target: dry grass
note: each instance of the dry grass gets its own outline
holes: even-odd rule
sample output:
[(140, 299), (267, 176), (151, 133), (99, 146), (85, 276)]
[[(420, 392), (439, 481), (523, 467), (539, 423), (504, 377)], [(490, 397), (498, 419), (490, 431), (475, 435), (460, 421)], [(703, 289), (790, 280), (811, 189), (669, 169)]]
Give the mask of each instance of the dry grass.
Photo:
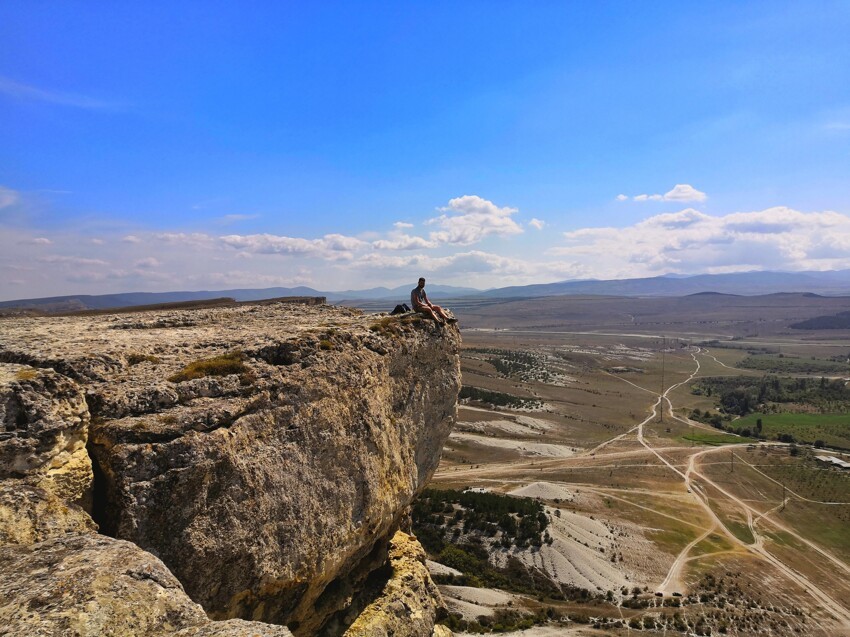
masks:
[(20, 381), (28, 381), (32, 380), (36, 378), (38, 374), (36, 370), (32, 369), (26, 369), (18, 371), (15, 375), (15, 378)]
[(133, 366), (139, 364), (143, 362), (149, 362), (153, 364), (157, 364), (161, 362), (160, 358), (154, 355), (133, 352), (127, 355), (127, 361), (128, 365)]
[(170, 376), (168, 380), (175, 383), (210, 376), (224, 376), (234, 374), (246, 374), (250, 372), (244, 361), (245, 357), (243, 353), (237, 350), (214, 358), (198, 360), (188, 364), (181, 371)]

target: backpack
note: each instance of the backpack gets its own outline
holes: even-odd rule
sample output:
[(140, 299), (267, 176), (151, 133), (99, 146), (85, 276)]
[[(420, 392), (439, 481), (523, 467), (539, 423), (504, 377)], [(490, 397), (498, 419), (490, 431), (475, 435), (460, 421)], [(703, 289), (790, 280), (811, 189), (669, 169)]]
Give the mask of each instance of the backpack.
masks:
[(400, 304), (396, 306), (390, 314), (395, 315), (412, 311), (406, 304)]

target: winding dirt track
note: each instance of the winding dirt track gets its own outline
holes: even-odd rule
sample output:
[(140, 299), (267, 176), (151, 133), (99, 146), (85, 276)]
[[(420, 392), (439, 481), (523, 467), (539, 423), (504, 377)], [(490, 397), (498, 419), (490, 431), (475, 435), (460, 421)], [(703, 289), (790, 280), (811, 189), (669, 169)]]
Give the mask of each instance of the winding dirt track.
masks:
[[(665, 409), (665, 416), (689, 426), (716, 432), (713, 427), (675, 415), (669, 393), (694, 379), (701, 370), (700, 356), (706, 356), (724, 367), (728, 367), (711, 354), (699, 347), (690, 352), (695, 368), (685, 379), (669, 386), (660, 394), (614, 374), (610, 375), (656, 397), (649, 409), (649, 415), (640, 423), (629, 430), (569, 459), (537, 460), (534, 465), (544, 470), (574, 465), (576, 460), (624, 458), (646, 453), (639, 450), (616, 451), (597, 455), (613, 443), (629, 439), (635, 440), (682, 480), (684, 487), (707, 517), (705, 525), (696, 527), (701, 533), (679, 552), (657, 590), (669, 594), (683, 590), (682, 574), (686, 564), (690, 561), (707, 555), (691, 556), (692, 550), (713, 533), (719, 533), (726, 537), (736, 551), (745, 551), (769, 564), (791, 581), (805, 588), (821, 608), (831, 614), (843, 629), (850, 629), (850, 609), (789, 564), (767, 550), (764, 537), (759, 531), (759, 526), (768, 525), (789, 535), (809, 548), (826, 561), (836, 570), (850, 578), (850, 565), (772, 517), (782, 507), (782, 503), (766, 511), (757, 510), (700, 472), (700, 461), (712, 454), (726, 452), (745, 446), (745, 442), (729, 444), (696, 450), (683, 446), (654, 447), (645, 438), (643, 428), (659, 416), (659, 409)], [(742, 541), (726, 525), (711, 506), (705, 486), (709, 486), (741, 510), (744, 515), (753, 538), (753, 543)], [(508, 462), (458, 470), (446, 475), (455, 479), (462, 476), (484, 481), (503, 482), (515, 478), (518, 466), (528, 467), (526, 462)], [(684, 471), (667, 459), (663, 453), (680, 452), (690, 450)], [(588, 484), (581, 487), (590, 491), (605, 492), (606, 496), (619, 499), (610, 489), (602, 489)], [(849, 503), (832, 503), (812, 501), (788, 489), (789, 496), (820, 504), (839, 505)], [(739, 456), (739, 460), (767, 478), (777, 482)], [(661, 511), (649, 509), (658, 514), (671, 517)], [(761, 443), (773, 445), (784, 445), (784, 443)], [(640, 506), (631, 501), (629, 506)], [(717, 553), (731, 552), (725, 549)]]
[[(667, 402), (670, 417), (685, 422), (673, 414), (673, 405), (667, 396), (669, 392), (694, 378), (701, 368), (696, 351), (692, 356), (696, 364), (695, 370), (686, 380), (668, 387), (652, 406), (652, 414), (638, 426), (637, 437), (641, 444), (659, 458), (664, 465), (683, 478), (686, 487), (709, 517), (712, 522), (703, 534), (683, 549), (674, 561), (659, 589), (665, 593), (672, 593), (675, 586), (679, 584), (679, 575), (691, 549), (717, 528), (733, 543), (769, 563), (793, 581), (800, 584), (827, 610), (846, 627), (850, 627), (850, 610), (834, 599), (804, 575), (769, 552), (764, 546), (764, 539), (756, 528), (756, 523), (762, 520), (787, 533), (828, 560), (838, 569), (850, 575), (850, 566), (824, 549), (803, 537), (788, 527), (769, 517), (769, 513), (761, 513), (699, 472), (696, 467), (697, 460), (709, 454), (742, 446), (738, 444), (724, 445), (695, 452), (689, 456), (687, 471), (683, 473), (646, 442), (642, 428), (655, 417), (662, 400)], [(691, 475), (698, 476), (703, 483), (710, 485), (742, 509), (747, 518), (749, 527), (755, 542), (751, 544), (742, 541), (732, 533), (710, 506), (708, 497), (703, 489), (692, 483)]]

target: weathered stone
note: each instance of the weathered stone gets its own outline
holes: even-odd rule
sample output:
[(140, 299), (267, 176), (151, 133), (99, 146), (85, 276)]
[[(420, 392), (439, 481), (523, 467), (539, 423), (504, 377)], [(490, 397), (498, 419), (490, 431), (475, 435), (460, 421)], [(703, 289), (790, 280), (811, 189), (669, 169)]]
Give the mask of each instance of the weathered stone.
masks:
[(203, 625), (183, 629), (173, 634), (173, 637), (292, 637), (292, 634), (286, 627), (238, 619), (209, 622)]
[(391, 575), (377, 599), (365, 608), (345, 633), (345, 637), (421, 637), (431, 635), (439, 616), (445, 616), (446, 610), (437, 587), (431, 579), (425, 564), (425, 551), (415, 538), (399, 530), (393, 537), (390, 545), (389, 556)]
[(69, 534), (31, 545), (10, 545), (0, 548), (0, 635), (84, 637), (134, 637), (141, 635), (152, 637), (171, 635), (182, 629), (192, 629), (178, 634), (197, 636), (208, 635), (282, 637), (290, 633), (281, 627), (253, 622), (241, 622), (235, 625), (213, 626), (200, 606), (190, 600), (177, 580), (160, 560), (131, 543), (94, 534)]
[(64, 376), (48, 369), (35, 369), (29, 366), (0, 363), (0, 478), (34, 478), (43, 487), (72, 502), (84, 502), (89, 494), (92, 480), (91, 462), (85, 448), (89, 416), (84, 394), (76, 383)]
[[(132, 315), (6, 319), (0, 339), (0, 360), (56, 369), (84, 393), (93, 420), (88, 449), (97, 459), (93, 515), (105, 533), (129, 540), (163, 560), (193, 598), (215, 619), (242, 618), (289, 624), (297, 635), (321, 633), (331, 617), (338, 617), (386, 561), (386, 547), (411, 500), (435, 470), (443, 444), (453, 424), (460, 379), (458, 359), (459, 335), (455, 327), (442, 328), (419, 318), (370, 317), (341, 308), (267, 305), (144, 313), (144, 320)], [(233, 353), (243, 361), (238, 373), (174, 382), (174, 375), (189, 364)], [(202, 630), (224, 630), (217, 623)]]
[(31, 544), (68, 533), (94, 532), (97, 527), (88, 514), (79, 507), (68, 503), (49, 491), (28, 484), (23, 480), (9, 480), (0, 481), (0, 546), (11, 544)]

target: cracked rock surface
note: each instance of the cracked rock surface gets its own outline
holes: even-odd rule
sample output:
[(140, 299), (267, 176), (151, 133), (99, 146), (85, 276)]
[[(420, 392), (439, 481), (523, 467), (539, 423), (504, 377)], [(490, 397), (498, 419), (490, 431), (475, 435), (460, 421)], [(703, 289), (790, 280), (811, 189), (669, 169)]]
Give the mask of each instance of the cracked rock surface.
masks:
[[(279, 635), (287, 629), (250, 620), (289, 625), (295, 635), (332, 634), (348, 627), (338, 622), (358, 594), (358, 587), (387, 564), (387, 547), (415, 494), (432, 475), (454, 420), (459, 383), (459, 332), (418, 318), (369, 316), (342, 307), (246, 304), (234, 307), (90, 316), (5, 319), (0, 334), (1, 459), (15, 469), (2, 476), (39, 490), (17, 498), (0, 489), (0, 573), (20, 572), (18, 584), (35, 585), (26, 575), (32, 565), (63, 552), (86, 554), (97, 574), (110, 573), (108, 587), (92, 574), (87, 599), (108, 599), (115, 615), (93, 613), (86, 621), (102, 621), (102, 633), (81, 631), (66, 634), (125, 634), (103, 628), (126, 611), (119, 598), (137, 586), (142, 595), (133, 613), (153, 613), (147, 635), (168, 630), (181, 635)], [(155, 579), (137, 579), (115, 568), (122, 562), (145, 562)], [(430, 635), (439, 601), (433, 601), (416, 633)], [(22, 616), (13, 604), (0, 607), (0, 619)], [(78, 504), (90, 513), (107, 537), (92, 535), (93, 524)], [(427, 579), (419, 588), (430, 595)]]

